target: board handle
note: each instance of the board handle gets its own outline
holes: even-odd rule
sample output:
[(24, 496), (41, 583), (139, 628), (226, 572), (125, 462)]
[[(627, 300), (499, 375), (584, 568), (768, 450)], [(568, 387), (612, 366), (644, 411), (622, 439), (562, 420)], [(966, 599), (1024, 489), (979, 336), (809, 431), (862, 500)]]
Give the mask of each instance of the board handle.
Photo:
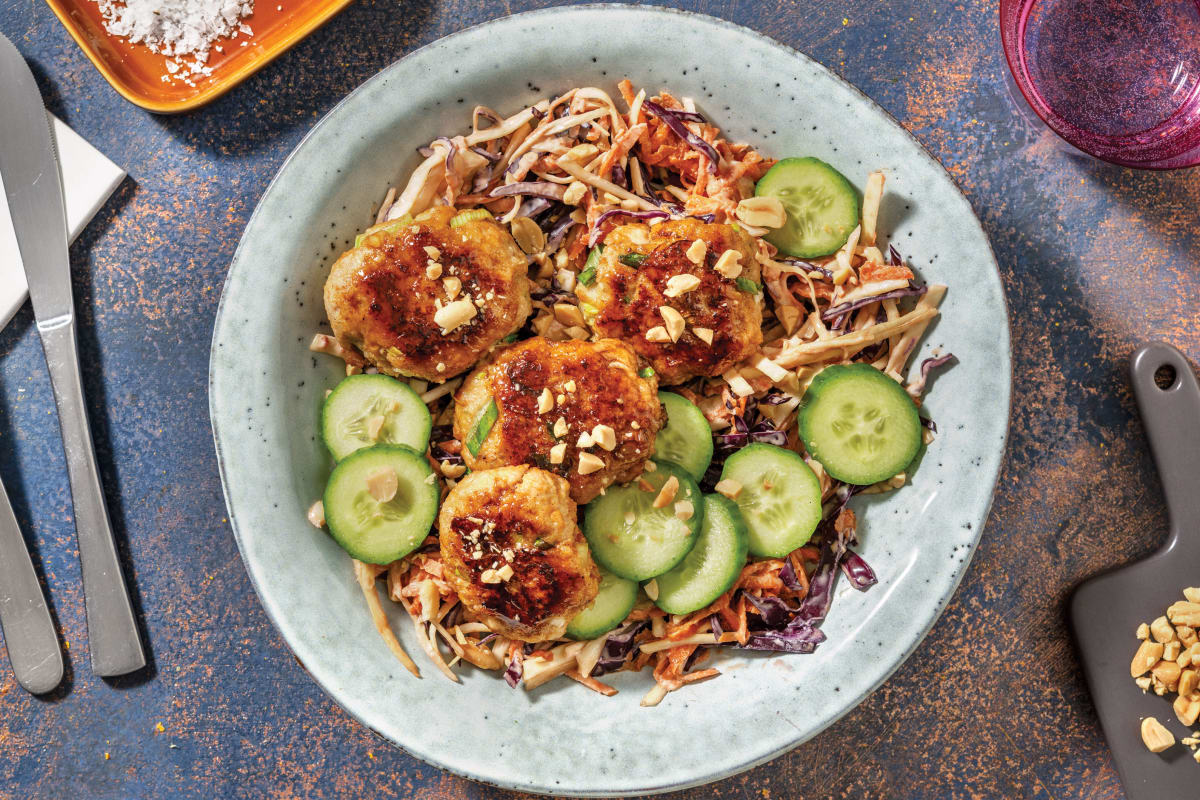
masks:
[[(1130, 369), (1134, 393), (1163, 487), (1171, 523), (1171, 538), (1166, 547), (1173, 548), (1179, 545), (1180, 531), (1186, 526), (1200, 531), (1200, 385), (1188, 360), (1177, 348), (1164, 343), (1151, 343), (1141, 347), (1131, 356)], [(1189, 546), (1200, 551), (1200, 537), (1194, 536)]]

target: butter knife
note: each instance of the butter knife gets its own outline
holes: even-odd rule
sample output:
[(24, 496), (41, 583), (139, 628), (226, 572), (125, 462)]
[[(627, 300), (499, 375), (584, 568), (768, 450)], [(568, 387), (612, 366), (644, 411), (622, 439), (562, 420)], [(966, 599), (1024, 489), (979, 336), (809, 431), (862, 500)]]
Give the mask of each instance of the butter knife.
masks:
[(19, 684), (34, 695), (49, 692), (61, 683), (64, 667), (58, 638), (27, 548), (3, 485), (0, 483), (0, 626), (13, 670)]
[(67, 465), (80, 557), (92, 671), (99, 676), (117, 676), (142, 668), (146, 662), (105, 505), (87, 418), (77, 351), (75, 319), (67, 244), (68, 239), (60, 174), (43, 101), (31, 71), (14, 45), (0, 34), (0, 164), (3, 181), (56, 402)]

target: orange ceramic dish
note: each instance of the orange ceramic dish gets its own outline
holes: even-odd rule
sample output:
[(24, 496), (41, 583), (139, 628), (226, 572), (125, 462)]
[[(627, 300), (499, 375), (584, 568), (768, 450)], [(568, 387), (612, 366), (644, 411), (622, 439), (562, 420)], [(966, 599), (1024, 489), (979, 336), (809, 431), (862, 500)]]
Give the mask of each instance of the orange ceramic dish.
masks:
[(219, 97), (309, 34), (349, 4), (353, 0), (256, 0), (254, 13), (244, 20), (254, 31), (253, 36), (214, 42), (223, 47), (224, 52), (211, 51), (207, 64), (213, 71), (211, 75), (193, 77), (194, 87), (181, 81), (163, 82), (166, 58), (149, 50), (144, 44), (133, 44), (126, 39), (107, 34), (96, 0), (45, 0), (51, 9), (99, 71), (122, 96), (137, 105), (157, 113), (178, 113), (194, 109)]

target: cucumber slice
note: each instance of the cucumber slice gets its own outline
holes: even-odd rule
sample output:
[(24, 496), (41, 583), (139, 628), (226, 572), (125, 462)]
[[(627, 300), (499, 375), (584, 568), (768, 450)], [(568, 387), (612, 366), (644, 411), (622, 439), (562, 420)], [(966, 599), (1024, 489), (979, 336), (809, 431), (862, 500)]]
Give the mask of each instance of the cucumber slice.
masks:
[(859, 201), (857, 191), (843, 175), (828, 164), (816, 158), (786, 158), (777, 163), (757, 182), (755, 196), (773, 196), (781, 200), (787, 216), (786, 225), (767, 234), (766, 239), (784, 253), (797, 258), (811, 258), (829, 255), (841, 248), (859, 222)]
[[(321, 434), (325, 444), (335, 459), (340, 460), (359, 449), (377, 444), (393, 444), (404, 445), (423, 452), (428, 445), (431, 429), (431, 418), (427, 406), (407, 384), (382, 374), (362, 374), (344, 378), (325, 400), (321, 415)], [(377, 437), (371, 438), (373, 425), (380, 425)]]
[(765, 443), (751, 443), (727, 458), (720, 479), (736, 481), (742, 487), (735, 500), (748, 527), (748, 550), (754, 556), (780, 558), (808, 542), (822, 518), (821, 489), (817, 476), (804, 460), (793, 451)]
[(617, 576), (601, 567), (598, 594), (591, 604), (572, 619), (566, 629), (566, 635), (570, 638), (578, 640), (589, 640), (594, 639), (612, 630), (621, 624), (629, 614), (635, 604), (639, 587), (637, 582)]
[(685, 468), (696, 481), (701, 480), (713, 457), (713, 440), (710, 426), (700, 409), (681, 395), (669, 392), (658, 392), (659, 403), (665, 407), (667, 414), (666, 424), (656, 434), (654, 457), (676, 463)]
[[(651, 492), (644, 490), (635, 482), (624, 486), (612, 487), (585, 507), (583, 531), (597, 563), (619, 576), (636, 581), (643, 581), (666, 572), (680, 562), (693, 547), (703, 520), (704, 507), (699, 489), (686, 470), (670, 462), (660, 461), (655, 471), (644, 473), (642, 477), (652, 488)], [(674, 502), (691, 502), (693, 513), (686, 521), (678, 518), (673, 502), (658, 510), (652, 506), (661, 488), (672, 477), (676, 477), (679, 487)]]
[(687, 614), (709, 605), (733, 585), (746, 562), (748, 539), (747, 526), (736, 504), (722, 495), (704, 495), (705, 510), (703, 522), (697, 543), (680, 564), (655, 579), (658, 587), (657, 607), (671, 614)]
[[(332, 536), (352, 557), (368, 563), (388, 564), (412, 552), (429, 534), (438, 510), (440, 490), (431, 468), (423, 454), (403, 445), (377, 445), (355, 451), (336, 465), (326, 486), (323, 501), (327, 525)], [(377, 501), (368, 488), (368, 478), (391, 469), (397, 477), (397, 491), (393, 498), (385, 502)]]
[(851, 484), (868, 485), (890, 478), (907, 467), (916, 456), (922, 441), (922, 430), (916, 406), (910, 397), (898, 383), (879, 370), (867, 364), (831, 365), (818, 374), (806, 392), (798, 418), (799, 433), (808, 451), (832, 477)]

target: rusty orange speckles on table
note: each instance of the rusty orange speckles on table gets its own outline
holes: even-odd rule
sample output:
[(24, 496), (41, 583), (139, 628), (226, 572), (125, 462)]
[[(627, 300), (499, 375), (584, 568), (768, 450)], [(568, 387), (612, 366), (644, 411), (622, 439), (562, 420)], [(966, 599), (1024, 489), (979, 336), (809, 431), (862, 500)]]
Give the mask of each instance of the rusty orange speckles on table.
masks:
[(243, 21), (253, 29), (253, 35), (217, 41), (207, 63), (213, 72), (190, 81), (172, 78), (165, 65), (166, 58), (144, 46), (107, 33), (97, 0), (45, 0), (75, 41), (105, 78), (126, 99), (148, 110), (160, 113), (177, 113), (198, 108), (225, 93), (323, 24), (353, 0), (258, 0), (252, 14)]

